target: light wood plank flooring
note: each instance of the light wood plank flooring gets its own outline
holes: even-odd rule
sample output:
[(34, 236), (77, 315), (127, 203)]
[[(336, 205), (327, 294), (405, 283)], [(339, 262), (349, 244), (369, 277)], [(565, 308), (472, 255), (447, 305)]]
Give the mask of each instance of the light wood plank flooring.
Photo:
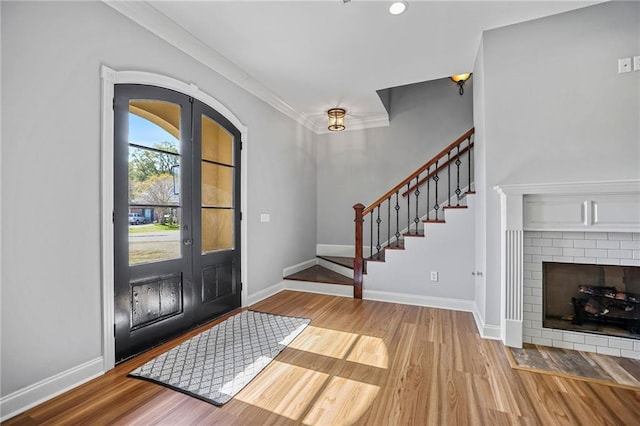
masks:
[(195, 333), (191, 333), (125, 363), (101, 377), (11, 419), (6, 424), (164, 424), (168, 425), (213, 424), (263, 425), (267, 424), (454, 425), (498, 425), (505, 424), (550, 425), (565, 424), (588, 425), (637, 425), (640, 418), (640, 392), (605, 385), (511, 369), (501, 342), (480, 339), (471, 314), (428, 308), (285, 291), (251, 307), (260, 311), (311, 318), (311, 325), (255, 379), (231, 401), (222, 407), (217, 407), (158, 385), (126, 377), (127, 372)]

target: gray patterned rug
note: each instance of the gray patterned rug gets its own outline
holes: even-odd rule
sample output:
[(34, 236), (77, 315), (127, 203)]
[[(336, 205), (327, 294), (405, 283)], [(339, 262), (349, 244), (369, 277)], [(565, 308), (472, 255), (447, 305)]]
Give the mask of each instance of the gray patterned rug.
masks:
[(247, 384), (281, 352), (309, 323), (310, 319), (283, 316), (252, 311), (244, 311), (195, 336), (176, 347), (164, 353), (131, 372), (129, 376), (157, 383), (217, 405), (222, 405), (227, 402)]

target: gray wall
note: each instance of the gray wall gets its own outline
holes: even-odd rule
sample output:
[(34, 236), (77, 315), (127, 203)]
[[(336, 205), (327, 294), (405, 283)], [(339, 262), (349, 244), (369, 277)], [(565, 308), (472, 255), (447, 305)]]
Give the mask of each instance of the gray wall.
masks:
[(473, 78), (466, 83), (464, 97), (458, 94), (457, 86), (449, 78), (390, 89), (389, 93), (390, 127), (332, 133), (318, 136), (318, 244), (354, 245), (353, 205), (360, 202), (369, 205), (473, 126), (472, 121), (472, 96)]
[(591, 181), (640, 178), (640, 72), (617, 74), (617, 58), (640, 55), (640, 4), (635, 2), (609, 2), (550, 17), (485, 32), (477, 64), (483, 67), (474, 71), (482, 76), (482, 83), (475, 86), (475, 92), (484, 102), (477, 102), (474, 111), (480, 144), (484, 144), (485, 162), (477, 165), (479, 172), (487, 176), (478, 196), (486, 198), (486, 209), (482, 218), (487, 241), (476, 249), (486, 251), (486, 265), (480, 269), (486, 271), (486, 323), (499, 325), (500, 287), (500, 200), (492, 186), (505, 184)]
[[(291, 120), (100, 2), (51, 3), (2, 2), (2, 154), (2, 287), (1, 314), (2, 396), (101, 356), (100, 207), (100, 64), (116, 69), (150, 71), (195, 84), (229, 108), (249, 128), (248, 151), (248, 207), (243, 214), (248, 223), (248, 277), (243, 277), (250, 295), (282, 280), (282, 269), (315, 256), (316, 228), (316, 168), (315, 137)], [(271, 213), (271, 223), (259, 223), (259, 213)]]

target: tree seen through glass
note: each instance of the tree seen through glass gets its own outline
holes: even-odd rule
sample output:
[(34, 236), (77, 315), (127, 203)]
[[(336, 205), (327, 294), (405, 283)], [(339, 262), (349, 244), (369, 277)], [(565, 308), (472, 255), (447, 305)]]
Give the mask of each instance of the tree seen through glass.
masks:
[[(128, 164), (129, 178), (129, 264), (136, 264), (170, 259), (180, 257), (180, 184), (179, 175), (180, 167), (179, 140), (158, 125), (131, 112), (129, 118), (129, 160)], [(176, 111), (179, 115), (179, 106), (171, 104)]]

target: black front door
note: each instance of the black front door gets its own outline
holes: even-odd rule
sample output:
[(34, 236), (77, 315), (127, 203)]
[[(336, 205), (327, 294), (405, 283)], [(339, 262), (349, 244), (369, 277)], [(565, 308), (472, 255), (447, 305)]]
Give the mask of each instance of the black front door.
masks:
[(240, 306), (240, 133), (230, 122), (208, 106), (183, 94), (163, 88), (140, 85), (115, 85), (114, 170), (115, 314), (116, 362), (124, 360), (186, 330)]

